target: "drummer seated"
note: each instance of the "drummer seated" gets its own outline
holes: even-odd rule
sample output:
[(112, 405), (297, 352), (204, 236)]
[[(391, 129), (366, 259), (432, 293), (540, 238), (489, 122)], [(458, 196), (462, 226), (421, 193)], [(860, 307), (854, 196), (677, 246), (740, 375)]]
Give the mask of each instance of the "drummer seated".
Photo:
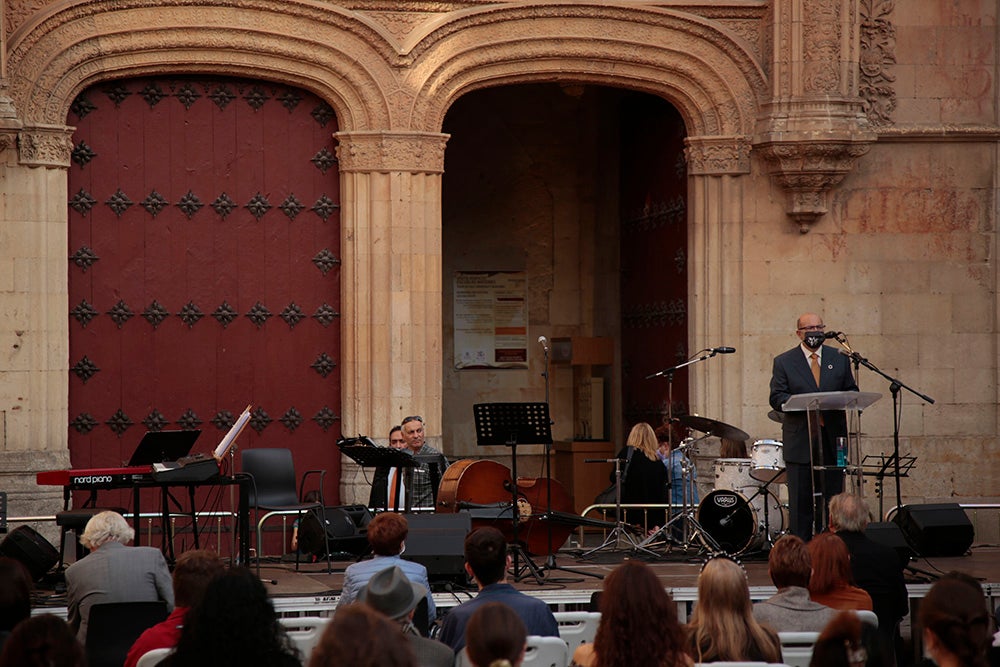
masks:
[(799, 537), (789, 534), (782, 537), (775, 543), (769, 554), (768, 569), (772, 582), (778, 589), (777, 593), (767, 600), (754, 604), (753, 615), (758, 622), (769, 625), (776, 632), (821, 632), (837, 611), (811, 600), (808, 589), (812, 568), (810, 554), (805, 544)]
[[(411, 561), (402, 559), (401, 554), (405, 546), (405, 540), (408, 534), (408, 523), (403, 515), (393, 512), (384, 512), (377, 515), (367, 526), (367, 537), (374, 554), (373, 558), (352, 564), (345, 570), (343, 588), (336, 609), (347, 606), (356, 600), (360, 592), (374, 575), (384, 570), (395, 566), (400, 568), (410, 582), (422, 584), (427, 590), (427, 600), (428, 626), (436, 619), (436, 608), (430, 589), (427, 570), (424, 565)], [(424, 624), (418, 623), (418, 627)]]

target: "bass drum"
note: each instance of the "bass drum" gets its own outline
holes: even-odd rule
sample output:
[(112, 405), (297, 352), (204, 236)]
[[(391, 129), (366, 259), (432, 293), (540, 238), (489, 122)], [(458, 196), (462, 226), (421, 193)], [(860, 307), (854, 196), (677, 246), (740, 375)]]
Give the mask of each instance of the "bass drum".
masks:
[(697, 513), (697, 521), (702, 527), (719, 545), (722, 550), (730, 554), (739, 554), (750, 548), (756, 537), (758, 529), (755, 511), (741, 494), (734, 491), (719, 489), (708, 494), (699, 505)]

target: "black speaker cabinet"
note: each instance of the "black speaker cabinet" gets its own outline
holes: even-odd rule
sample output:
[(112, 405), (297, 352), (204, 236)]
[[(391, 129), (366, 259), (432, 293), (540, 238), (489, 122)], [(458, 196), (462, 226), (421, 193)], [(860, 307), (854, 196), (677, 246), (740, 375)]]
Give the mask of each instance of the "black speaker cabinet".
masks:
[(957, 503), (943, 503), (939, 504), (907, 505), (900, 508), (894, 518), (894, 522), (898, 524), (907, 540), (917, 553), (923, 557), (938, 556), (962, 556), (969, 550), (974, 538), (974, 528), (963, 510)]
[(452, 514), (406, 514), (409, 527), (403, 558), (423, 564), (428, 569), (428, 578), (431, 583), (442, 582), (465, 583), (467, 578), (464, 568), (464, 541), (471, 528), (471, 516), (467, 510)]
[(865, 530), (865, 534), (870, 540), (891, 548), (895, 551), (899, 559), (901, 566), (905, 567), (916, 554), (907, 541), (901, 529), (895, 522), (874, 522), (868, 524)]
[(0, 556), (10, 557), (19, 561), (27, 568), (32, 579), (36, 581), (42, 578), (59, 560), (59, 554), (56, 548), (34, 529), (26, 525), (21, 525), (10, 532), (0, 544)]

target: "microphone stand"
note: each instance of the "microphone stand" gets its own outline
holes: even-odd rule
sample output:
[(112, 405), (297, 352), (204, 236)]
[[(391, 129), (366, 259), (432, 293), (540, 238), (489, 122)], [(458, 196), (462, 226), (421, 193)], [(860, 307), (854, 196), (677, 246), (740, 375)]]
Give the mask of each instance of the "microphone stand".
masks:
[[(545, 467), (547, 504), (545, 517), (547, 528), (547, 537), (548, 555), (544, 564), (537, 569), (542, 573), (558, 570), (584, 576), (589, 576), (602, 579), (601, 575), (580, 570), (558, 566), (555, 556), (557, 549), (553, 549), (553, 524), (555, 517), (552, 508), (551, 443), (546, 443), (545, 448)], [(545, 391), (545, 403), (549, 404), (550, 397), (549, 348), (547, 344), (543, 343), (544, 369), (541, 374), (544, 379)], [(571, 578), (555, 579), (546, 577), (547, 583), (577, 583), (583, 579)], [(554, 421), (550, 419), (550, 426)]]
[(901, 414), (901, 403), (899, 395), (901, 389), (906, 389), (927, 403), (934, 404), (934, 399), (908, 386), (898, 379), (890, 376), (879, 369), (872, 363), (857, 352), (853, 351), (847, 343), (839, 338), (835, 338), (845, 349), (839, 352), (850, 358), (856, 365), (862, 365), (890, 382), (889, 386), (893, 401), (893, 454), (883, 465), (881, 475), (890, 463), (894, 463), (894, 476), (896, 488), (896, 507), (902, 507), (900, 483), (900, 462), (899, 437)]

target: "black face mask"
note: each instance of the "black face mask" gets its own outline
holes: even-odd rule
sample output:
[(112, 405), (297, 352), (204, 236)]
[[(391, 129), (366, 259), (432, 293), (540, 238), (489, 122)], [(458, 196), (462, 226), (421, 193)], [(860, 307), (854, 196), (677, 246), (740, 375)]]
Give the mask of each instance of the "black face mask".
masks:
[(825, 339), (824, 333), (819, 331), (807, 331), (804, 336), (804, 342), (807, 347), (814, 350), (822, 346)]

